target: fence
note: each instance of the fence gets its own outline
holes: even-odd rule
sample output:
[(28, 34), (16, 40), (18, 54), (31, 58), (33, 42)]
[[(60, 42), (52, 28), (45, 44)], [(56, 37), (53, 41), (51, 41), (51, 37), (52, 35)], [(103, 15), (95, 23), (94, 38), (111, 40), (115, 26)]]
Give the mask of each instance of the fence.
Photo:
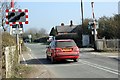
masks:
[(5, 50), (5, 58), (6, 72), (6, 78), (10, 78), (12, 75), (12, 69), (14, 65), (14, 63), (13, 65), (15, 57), (15, 53), (16, 47), (14, 46), (12, 47), (6, 47)]
[(118, 51), (120, 48), (120, 39), (109, 39), (111, 40), (106, 40), (106, 49), (109, 50)]
[(111, 39), (107, 40), (103, 39), (100, 39), (96, 40), (97, 51), (98, 50), (103, 50), (116, 51), (120, 51), (120, 39)]

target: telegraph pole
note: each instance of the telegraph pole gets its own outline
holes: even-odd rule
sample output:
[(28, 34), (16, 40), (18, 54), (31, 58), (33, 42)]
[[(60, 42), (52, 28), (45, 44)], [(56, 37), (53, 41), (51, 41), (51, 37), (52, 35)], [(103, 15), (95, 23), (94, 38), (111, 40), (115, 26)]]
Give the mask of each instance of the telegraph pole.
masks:
[[(81, 31), (82, 35), (84, 33), (83, 22), (83, 4), (82, 0), (81, 1), (81, 13), (82, 19), (82, 23), (81, 27), (82, 25)], [(82, 39), (83, 37), (80, 33), (81, 37)], [(81, 44), (82, 45), (83, 45), (82, 41)]]
[(94, 32), (93, 30), (94, 36), (94, 47), (96, 50), (96, 44), (95, 43), (97, 39), (97, 35), (96, 24), (95, 16), (94, 11), (94, 2), (91, 2), (92, 10), (93, 22), (94, 23), (93, 28)]
[(83, 4), (82, 0), (81, 1), (81, 9), (82, 21), (82, 28), (83, 26)]

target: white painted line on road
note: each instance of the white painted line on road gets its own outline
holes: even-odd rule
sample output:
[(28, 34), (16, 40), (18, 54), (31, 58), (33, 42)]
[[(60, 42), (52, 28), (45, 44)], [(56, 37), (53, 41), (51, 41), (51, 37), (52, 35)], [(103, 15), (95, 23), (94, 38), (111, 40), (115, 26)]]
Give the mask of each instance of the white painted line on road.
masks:
[(120, 71), (113, 69), (103, 66), (96, 64), (86, 61), (81, 60), (80, 59), (81, 63), (89, 65), (89, 66), (97, 68), (111, 73), (115, 74), (120, 75), (119, 73)]
[[(114, 69), (103, 66), (96, 64), (88, 62), (89, 61), (85, 61), (83, 62), (89, 63), (93, 65), (95, 65), (101, 67), (114, 71), (119, 72), (119, 71)], [(83, 61), (83, 60), (82, 59), (82, 61)]]
[(118, 56), (107, 56), (113, 58), (118, 58)]
[(39, 61), (41, 65), (42, 64), (43, 64), (39, 59), (31, 54), (28, 53), (29, 56), (33, 59), (35, 59)]
[(28, 54), (29, 56), (34, 59), (38, 59), (36, 57), (29, 53)]
[(98, 55), (103, 55), (100, 53), (91, 52), (91, 54)]
[(21, 54), (21, 55), (26, 66), (27, 66), (27, 64), (25, 58), (24, 59), (23, 54)]
[(31, 50), (28, 46), (27, 48), (31, 53)]
[(110, 56), (109, 54), (111, 53), (102, 53), (94, 52), (89, 53), (91, 54), (103, 56), (110, 57), (118, 57), (118, 54), (115, 53), (115, 56)]
[(34, 57), (28, 53), (28, 54), (33, 60)]
[[(38, 58), (29, 53), (28, 52), (28, 56), (29, 56), (33, 59), (39, 60), (38, 61), (39, 63), (43, 65), (42, 66), (46, 67)], [(46, 70), (42, 71), (44, 72), (48, 71)], [(40, 77), (35, 77), (38, 78)], [(49, 71), (50, 71), (50, 70), (49, 69)]]

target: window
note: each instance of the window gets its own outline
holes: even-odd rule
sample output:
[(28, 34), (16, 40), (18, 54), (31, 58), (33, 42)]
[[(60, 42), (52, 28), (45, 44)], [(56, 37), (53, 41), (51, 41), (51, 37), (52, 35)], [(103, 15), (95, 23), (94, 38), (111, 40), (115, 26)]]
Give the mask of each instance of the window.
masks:
[(57, 47), (63, 47), (61, 48), (65, 47), (69, 47), (76, 46), (76, 43), (73, 41), (57, 41), (56, 44)]

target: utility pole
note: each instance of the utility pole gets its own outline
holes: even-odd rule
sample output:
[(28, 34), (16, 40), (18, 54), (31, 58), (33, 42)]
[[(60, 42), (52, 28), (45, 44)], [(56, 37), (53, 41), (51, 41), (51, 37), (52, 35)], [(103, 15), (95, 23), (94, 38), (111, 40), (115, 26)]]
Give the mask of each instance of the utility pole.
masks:
[[(81, 34), (80, 33), (82, 39), (83, 37), (83, 35), (82, 35), (84, 33), (83, 22), (83, 4), (82, 0), (81, 1), (81, 13), (82, 19), (82, 23), (81, 27), (82, 25), (81, 32), (82, 34)], [(83, 45), (82, 41), (81, 44), (82, 45)]]
[(96, 50), (96, 44), (95, 43), (97, 39), (97, 35), (96, 24), (95, 16), (94, 11), (94, 2), (91, 2), (92, 10), (93, 22), (94, 23), (93, 27), (94, 39), (94, 47)]
[(81, 1), (81, 9), (82, 21), (82, 28), (83, 26), (83, 4), (82, 0)]

